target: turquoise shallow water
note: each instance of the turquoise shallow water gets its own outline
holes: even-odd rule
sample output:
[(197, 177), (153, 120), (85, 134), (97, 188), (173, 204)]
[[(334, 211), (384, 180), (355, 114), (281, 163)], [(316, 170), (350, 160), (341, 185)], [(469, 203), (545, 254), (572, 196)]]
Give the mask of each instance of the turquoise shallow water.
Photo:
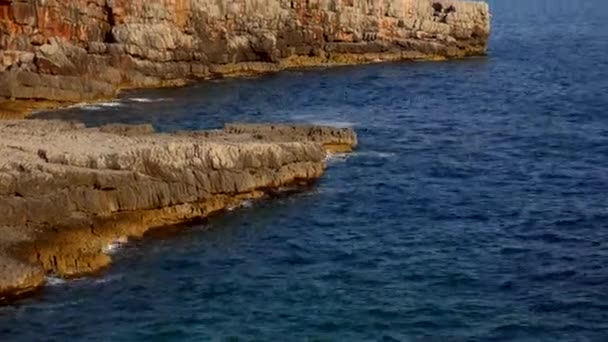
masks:
[(489, 57), (438, 63), (404, 63), (287, 72), (260, 78), (202, 83), (186, 88), (131, 92), (112, 103), (40, 115), (82, 120), (91, 125), (109, 122), (151, 122), (161, 131), (215, 127), (229, 121), (326, 123), (356, 127), (361, 143), (360, 149), (347, 158), (334, 159), (326, 176), (312, 189), (290, 196), (254, 203), (167, 236), (153, 236), (115, 249), (116, 264), (101, 277), (64, 282), (55, 280), (39, 296), (0, 308), (0, 336), (2, 341), (199, 341), (204, 340), (285, 341), (608, 341), (608, 104), (608, 3), (601, 0), (490, 0), (495, 18)]

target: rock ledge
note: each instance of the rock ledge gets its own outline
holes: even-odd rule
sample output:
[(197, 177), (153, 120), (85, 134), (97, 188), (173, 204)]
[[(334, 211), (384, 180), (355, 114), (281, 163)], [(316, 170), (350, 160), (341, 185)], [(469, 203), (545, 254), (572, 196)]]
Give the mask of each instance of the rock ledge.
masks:
[(149, 126), (110, 125), (97, 128), (87, 128), (78, 123), (36, 120), (0, 121), (0, 269), (0, 299), (34, 290), (44, 284), (46, 275), (53, 274), (63, 277), (71, 277), (98, 271), (109, 264), (110, 258), (103, 250), (113, 242), (143, 235), (147, 230), (202, 218), (220, 210), (237, 206), (245, 200), (263, 197), (267, 193), (284, 187), (309, 183), (320, 177), (325, 169), (325, 159), (328, 151), (349, 151), (357, 145), (357, 139), (353, 130), (314, 126), (262, 125), (231, 124), (220, 130), (158, 134)]

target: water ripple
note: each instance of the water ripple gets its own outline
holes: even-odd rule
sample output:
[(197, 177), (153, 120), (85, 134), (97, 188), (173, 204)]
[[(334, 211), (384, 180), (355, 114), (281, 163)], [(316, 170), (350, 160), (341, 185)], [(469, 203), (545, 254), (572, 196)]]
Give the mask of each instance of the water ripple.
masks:
[(228, 121), (324, 123), (357, 128), (361, 145), (353, 154), (330, 156), (328, 172), (311, 191), (239, 208), (168, 237), (149, 237), (108, 250), (117, 262), (102, 278), (73, 281), (46, 288), (40, 296), (0, 309), (0, 341), (76, 340), (103, 341), (159, 340), (359, 341), (604, 341), (608, 335), (608, 229), (608, 143), (608, 97), (606, 1), (531, 0), (491, 1), (494, 25), (489, 57), (441, 63), (403, 63), (290, 72), (252, 79), (207, 82), (184, 88), (125, 92), (116, 107), (100, 107), (84, 116), (82, 109), (71, 109), (41, 116), (84, 120), (89, 126), (112, 122), (151, 122), (161, 131), (218, 127)]

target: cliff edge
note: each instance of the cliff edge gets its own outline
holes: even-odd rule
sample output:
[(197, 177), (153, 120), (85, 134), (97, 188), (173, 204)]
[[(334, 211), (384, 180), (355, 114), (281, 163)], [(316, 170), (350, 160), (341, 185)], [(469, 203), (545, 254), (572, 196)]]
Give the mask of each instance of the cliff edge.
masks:
[(160, 134), (154, 133), (151, 126), (108, 125), (97, 128), (87, 128), (80, 124), (57, 121), (25, 120), (0, 120), (0, 269), (0, 298), (26, 293), (41, 286), (48, 274), (69, 277), (94, 272), (108, 265), (111, 259), (103, 250), (113, 242), (141, 236), (150, 229), (207, 217), (210, 213), (240, 205), (245, 200), (258, 198), (286, 187), (306, 184), (319, 178), (324, 172), (327, 151), (350, 151), (358, 143), (354, 130), (312, 126), (258, 125), (232, 124), (221, 130)]
[(190, 80), (275, 71), (291, 67), (350, 64), (389, 60), (440, 59), (485, 54), (490, 30), (490, 15), (487, 3), (452, 0), (150, 0), (0, 0), (0, 117), (19, 116), (33, 109), (113, 97), (119, 89), (181, 85)]

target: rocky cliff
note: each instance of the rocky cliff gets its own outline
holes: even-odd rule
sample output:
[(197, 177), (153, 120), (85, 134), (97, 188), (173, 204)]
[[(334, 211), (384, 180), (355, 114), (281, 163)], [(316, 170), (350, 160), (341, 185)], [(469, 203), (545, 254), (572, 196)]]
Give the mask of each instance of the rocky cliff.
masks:
[(255, 199), (288, 186), (307, 184), (324, 174), (326, 151), (349, 151), (357, 144), (356, 134), (350, 129), (335, 129), (327, 127), (299, 126), (228, 125), (222, 130), (157, 135), (150, 126), (109, 125), (98, 128), (88, 128), (76, 123), (32, 120), (3, 120), (0, 126), (0, 298), (29, 291), (43, 284), (47, 273), (68, 277), (96, 271), (106, 266), (111, 259), (103, 250), (114, 241), (140, 236), (149, 229), (206, 217), (216, 211), (240, 205), (244, 200)]
[(20, 113), (30, 107), (53, 105), (60, 102), (79, 102), (111, 97), (121, 88), (178, 85), (192, 79), (275, 71), (290, 67), (361, 63), (386, 60), (432, 59), (484, 54), (490, 29), (490, 14), (486, 3), (449, 0), (107, 0), (0, 0), (0, 114)]

